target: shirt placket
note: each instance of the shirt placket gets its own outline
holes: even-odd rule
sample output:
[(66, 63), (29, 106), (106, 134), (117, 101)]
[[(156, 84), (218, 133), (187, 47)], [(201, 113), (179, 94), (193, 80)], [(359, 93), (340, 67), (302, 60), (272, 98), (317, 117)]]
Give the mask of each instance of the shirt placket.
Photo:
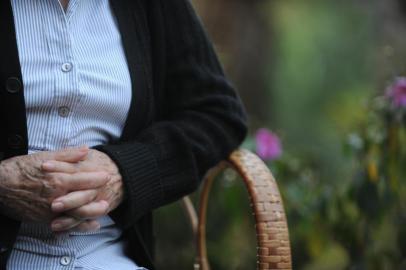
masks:
[(53, 96), (53, 105), (50, 120), (50, 126), (58, 126), (58, 129), (51, 129), (48, 133), (47, 142), (49, 149), (58, 148), (63, 148), (68, 147), (74, 132), (73, 127), (73, 116), (76, 104), (78, 104), (80, 99), (78, 86), (76, 61), (73, 52), (73, 43), (70, 26), (70, 22), (73, 18), (74, 11), (77, 5), (77, 1), (72, 0), (65, 14), (58, 0), (51, 0), (50, 6), (55, 7), (52, 12), (56, 12), (55, 16), (49, 16), (54, 19), (49, 21), (48, 42), (50, 52), (54, 59), (54, 80), (55, 84)]

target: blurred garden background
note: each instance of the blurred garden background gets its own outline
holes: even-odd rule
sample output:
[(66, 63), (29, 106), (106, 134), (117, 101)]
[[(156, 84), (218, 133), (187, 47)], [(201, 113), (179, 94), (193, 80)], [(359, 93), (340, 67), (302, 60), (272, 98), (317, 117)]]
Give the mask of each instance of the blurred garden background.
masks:
[[(194, 4), (212, 39), (226, 71), (242, 97), (250, 117), (250, 135), (242, 146), (260, 154), (274, 174), (280, 186), (288, 216), (294, 269), (306, 269), (403, 270), (406, 266), (406, 78), (406, 36), (406, 1), (398, 0), (193, 0)], [(256, 255), (255, 232), (248, 198), (242, 183), (232, 171), (226, 171), (216, 184), (211, 197), (208, 216), (208, 251), (212, 269), (255, 269)], [(159, 210), (156, 215), (157, 257), (159, 269), (192, 269), (195, 252), (191, 229), (179, 203)], [(196, 193), (192, 199), (198, 200)]]

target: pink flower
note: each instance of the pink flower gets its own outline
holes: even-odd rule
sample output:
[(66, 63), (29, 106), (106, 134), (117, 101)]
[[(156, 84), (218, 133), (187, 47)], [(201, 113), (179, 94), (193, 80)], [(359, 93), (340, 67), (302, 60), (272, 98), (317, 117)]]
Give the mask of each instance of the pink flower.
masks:
[(281, 142), (278, 136), (269, 130), (264, 128), (260, 128), (257, 132), (255, 136), (256, 144), (256, 151), (259, 156), (260, 157), (265, 160), (272, 160), (276, 159), (280, 157), (282, 153), (282, 147)]
[(406, 78), (404, 77), (400, 77), (396, 79), (396, 81), (388, 88), (387, 92), (387, 96), (391, 98), (392, 102), (395, 107), (406, 107)]

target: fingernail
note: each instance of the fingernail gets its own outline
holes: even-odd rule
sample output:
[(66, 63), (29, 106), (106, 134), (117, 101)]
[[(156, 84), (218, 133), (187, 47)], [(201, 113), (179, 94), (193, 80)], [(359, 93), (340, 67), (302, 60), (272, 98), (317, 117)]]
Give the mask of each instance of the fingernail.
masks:
[(102, 206), (108, 208), (109, 206), (109, 202), (105, 201), (106, 200), (103, 200), (99, 202), (102, 203)]
[(62, 229), (62, 224), (57, 222), (51, 224), (51, 228), (53, 231), (57, 231)]
[(43, 167), (46, 169), (54, 169), (54, 164), (50, 162), (46, 161), (48, 162), (43, 163)]
[(56, 202), (52, 203), (52, 209), (53, 211), (57, 211), (58, 212), (63, 210), (64, 208), (64, 204), (60, 202)]
[(81, 146), (79, 149), (79, 151), (83, 152), (87, 152), (89, 150), (88, 146), (84, 145), (85, 146)]

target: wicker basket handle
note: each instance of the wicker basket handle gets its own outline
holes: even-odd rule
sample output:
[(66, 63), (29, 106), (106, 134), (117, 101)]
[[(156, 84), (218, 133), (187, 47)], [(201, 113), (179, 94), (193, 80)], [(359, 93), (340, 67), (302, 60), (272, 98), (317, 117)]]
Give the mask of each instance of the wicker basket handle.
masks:
[(236, 150), (230, 156), (228, 160), (221, 163), (209, 171), (205, 178), (200, 200), (199, 213), (199, 218), (195, 213), (190, 199), (186, 197), (183, 201), (184, 206), (188, 213), (193, 230), (197, 236), (197, 245), (198, 253), (194, 269), (209, 270), (210, 268), (207, 256), (206, 241), (206, 221), (207, 205), (212, 184), (216, 176), (223, 170), (228, 167), (234, 168), (240, 174), (244, 181), (249, 193), (251, 202), (251, 208), (254, 214), (257, 239), (257, 269), (292, 269), (290, 243), (287, 222), (281, 197), (275, 180), (268, 168), (256, 155), (247, 150)]

